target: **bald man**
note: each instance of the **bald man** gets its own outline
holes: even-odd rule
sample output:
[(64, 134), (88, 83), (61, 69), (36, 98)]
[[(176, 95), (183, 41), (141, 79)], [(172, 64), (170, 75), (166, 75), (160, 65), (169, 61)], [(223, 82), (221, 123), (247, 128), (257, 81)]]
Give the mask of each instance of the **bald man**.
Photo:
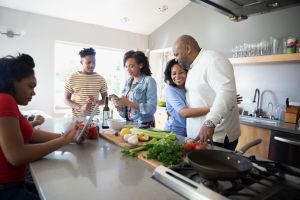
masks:
[(234, 74), (232, 65), (227, 58), (217, 52), (203, 49), (200, 48), (196, 40), (192, 37), (188, 35), (181, 35), (175, 42), (173, 46), (173, 52), (176, 59), (179, 63), (189, 70), (185, 84), (187, 105), (190, 107), (211, 107), (208, 114), (200, 117), (190, 118), (187, 119), (187, 136), (194, 139), (200, 143), (205, 144), (209, 141), (214, 141), (215, 145), (232, 150), (234, 150), (238, 142), (238, 138), (240, 135), (240, 127), (239, 116), (236, 98), (236, 88)]

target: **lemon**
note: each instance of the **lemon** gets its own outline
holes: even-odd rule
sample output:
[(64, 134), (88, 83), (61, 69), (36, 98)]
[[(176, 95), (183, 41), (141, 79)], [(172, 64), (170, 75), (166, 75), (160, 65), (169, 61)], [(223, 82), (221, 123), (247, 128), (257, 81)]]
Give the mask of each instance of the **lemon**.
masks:
[(123, 128), (120, 132), (119, 135), (122, 137), (127, 134), (131, 134), (131, 130), (128, 128), (127, 127)]

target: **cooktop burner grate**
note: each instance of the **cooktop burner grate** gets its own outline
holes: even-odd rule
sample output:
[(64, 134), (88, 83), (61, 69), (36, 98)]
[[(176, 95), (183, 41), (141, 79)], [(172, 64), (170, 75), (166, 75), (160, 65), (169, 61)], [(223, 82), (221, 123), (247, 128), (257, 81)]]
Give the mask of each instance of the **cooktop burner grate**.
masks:
[(263, 199), (267, 200), (286, 199), (288, 193), (288, 199), (299, 199), (300, 196), (300, 176), (296, 176), (296, 180), (299, 182), (294, 183), (287, 179), (287, 172), (292, 175), (299, 175), (299, 173), (290, 169), (285, 166), (280, 164), (267, 161), (258, 161), (252, 157), (252, 161), (254, 164), (254, 166), (249, 173), (242, 177), (242, 178), (230, 181), (210, 180), (204, 178), (199, 175), (189, 164), (185, 163), (171, 168), (172, 170), (197, 183), (201, 184), (210, 189), (230, 199), (244, 200), (251, 199)]

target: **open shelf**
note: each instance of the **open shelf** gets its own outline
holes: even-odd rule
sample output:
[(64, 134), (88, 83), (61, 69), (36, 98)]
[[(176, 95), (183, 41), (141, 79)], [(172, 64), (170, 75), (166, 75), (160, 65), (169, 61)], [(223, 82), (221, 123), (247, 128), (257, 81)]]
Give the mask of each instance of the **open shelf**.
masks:
[(269, 55), (263, 56), (249, 57), (231, 58), (229, 59), (230, 61), (233, 65), (242, 64), (255, 64), (272, 63), (276, 63), (295, 62), (300, 62), (300, 53), (295, 53), (291, 54), (285, 54)]

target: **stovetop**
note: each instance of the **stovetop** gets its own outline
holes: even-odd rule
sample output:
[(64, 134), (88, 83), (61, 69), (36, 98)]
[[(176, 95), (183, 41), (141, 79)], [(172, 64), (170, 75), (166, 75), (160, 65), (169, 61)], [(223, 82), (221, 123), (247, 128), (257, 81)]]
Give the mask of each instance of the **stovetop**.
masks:
[(236, 200), (260, 199), (269, 200), (286, 199), (293, 200), (300, 199), (300, 172), (296, 169), (291, 168), (287, 166), (267, 161), (258, 161), (254, 158), (253, 162), (253, 167), (249, 173), (239, 179), (229, 181), (211, 180), (206, 179), (200, 176), (190, 165), (186, 163), (170, 168), (170, 169), (163, 166), (156, 168), (153, 175), (153, 178), (188, 199), (202, 199), (225, 200), (231, 199)]

